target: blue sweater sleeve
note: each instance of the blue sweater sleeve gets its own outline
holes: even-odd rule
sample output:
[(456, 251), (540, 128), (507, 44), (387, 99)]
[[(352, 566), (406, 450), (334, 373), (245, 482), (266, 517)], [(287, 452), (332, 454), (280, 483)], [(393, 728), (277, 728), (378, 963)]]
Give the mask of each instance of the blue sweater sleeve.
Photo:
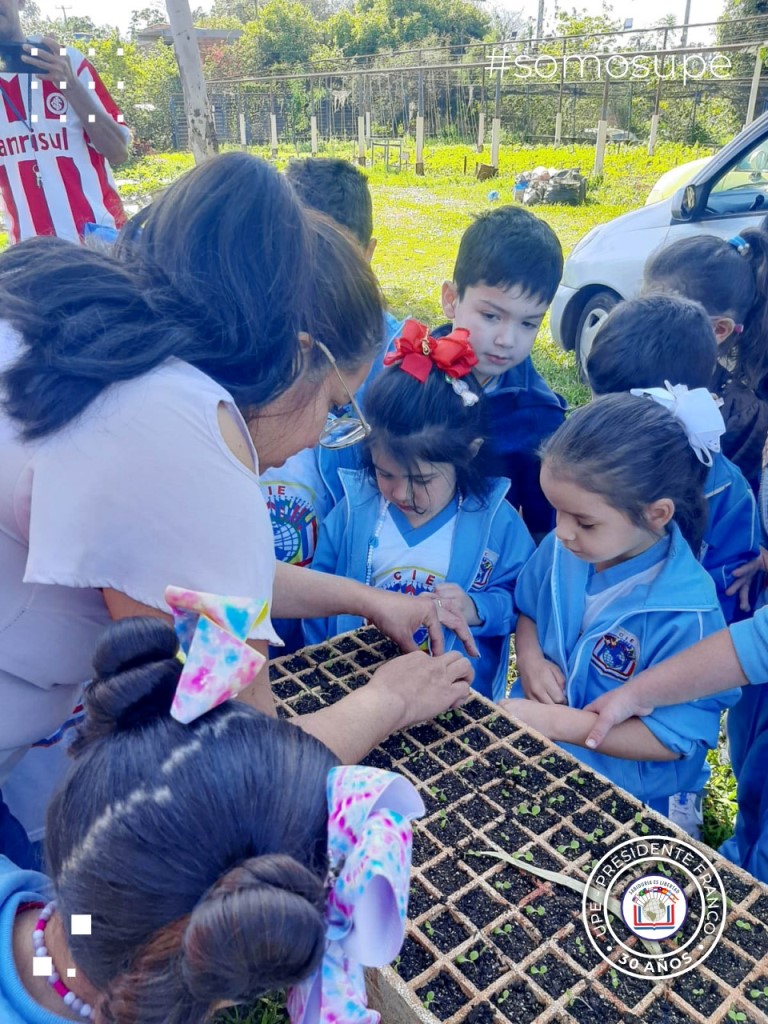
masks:
[(729, 630), (743, 673), (752, 684), (760, 684), (768, 681), (768, 605), (756, 610), (753, 618), (732, 625)]
[(759, 548), (757, 509), (753, 493), (742, 473), (722, 456), (717, 465), (718, 472), (712, 480), (714, 493), (707, 494), (708, 514), (708, 523), (704, 539), (704, 548), (701, 562), (715, 583), (718, 599), (727, 622), (732, 621), (737, 611), (738, 596), (727, 597), (725, 591), (734, 581), (733, 570), (758, 556)]
[[(321, 525), (317, 546), (312, 564), (312, 570), (337, 575), (344, 575), (343, 552), (349, 513), (348, 502), (345, 497), (333, 509)], [(335, 618), (302, 619), (305, 644), (317, 644), (325, 642), (329, 637), (336, 635)]]
[(500, 506), (495, 516), (490, 537), (490, 546), (499, 548), (498, 559), (491, 572), (487, 585), (481, 589), (475, 589), (474, 583), (469, 593), (477, 609), (481, 624), (471, 629), (476, 636), (508, 636), (514, 628), (516, 617), (514, 597), (516, 585), (520, 572), (535, 549), (532, 539), (519, 515), (505, 500)]

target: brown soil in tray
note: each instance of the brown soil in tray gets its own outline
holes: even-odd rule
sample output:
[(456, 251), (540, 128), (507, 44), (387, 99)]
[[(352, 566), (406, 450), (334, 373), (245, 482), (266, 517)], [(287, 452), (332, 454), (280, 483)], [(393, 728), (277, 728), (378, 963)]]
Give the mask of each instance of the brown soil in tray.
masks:
[[(722, 876), (730, 906), (724, 934), (711, 954), (686, 975), (654, 983), (628, 976), (604, 961), (592, 946), (581, 918), (581, 897), (568, 889), (476, 853), (498, 849), (527, 862), (585, 880), (597, 858), (633, 836), (670, 835), (691, 841), (673, 826), (539, 736), (521, 727), (479, 696), (463, 708), (391, 737), (368, 757), (367, 763), (401, 773), (413, 781), (428, 807), (426, 816), (414, 824), (414, 850), (407, 940), (395, 965), (367, 976), (372, 1003), (383, 1013), (383, 1024), (492, 1024), (551, 1024), (747, 1024), (768, 1021), (768, 889), (702, 846)], [(396, 653), (393, 645), (371, 627), (272, 663), (271, 676), (282, 716), (336, 702), (343, 692), (365, 684), (377, 665)]]

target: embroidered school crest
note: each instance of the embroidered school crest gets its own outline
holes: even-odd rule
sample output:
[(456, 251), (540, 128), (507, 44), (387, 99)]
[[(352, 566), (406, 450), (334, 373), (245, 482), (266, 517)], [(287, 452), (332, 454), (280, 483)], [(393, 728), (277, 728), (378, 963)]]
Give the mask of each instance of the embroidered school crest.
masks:
[(613, 632), (605, 634), (599, 638), (592, 651), (591, 662), (601, 674), (606, 675), (621, 682), (627, 681), (632, 675), (636, 669), (639, 655), (639, 643), (636, 637), (620, 628)]
[(267, 505), (270, 515), (277, 559), (287, 563), (305, 566), (310, 564), (315, 553), (319, 528), (316, 509), (312, 503), (298, 493), (281, 493), (285, 487), (267, 487)]
[(473, 590), (479, 590), (484, 589), (487, 585), (494, 567), (498, 558), (497, 553), (485, 549), (482, 557), (479, 569), (470, 589)]

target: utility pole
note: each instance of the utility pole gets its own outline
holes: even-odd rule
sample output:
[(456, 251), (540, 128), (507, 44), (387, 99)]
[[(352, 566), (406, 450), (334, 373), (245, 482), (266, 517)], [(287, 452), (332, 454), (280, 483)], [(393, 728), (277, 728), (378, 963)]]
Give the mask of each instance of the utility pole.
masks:
[(71, 7), (66, 7), (61, 5), (56, 8), (62, 11), (64, 25), (65, 31), (68, 27), (68, 21), (66, 12), (72, 9)]
[(538, 4), (536, 38), (540, 40), (543, 36), (544, 16), (544, 0), (539, 0)]
[(690, 17), (691, 0), (686, 0), (685, 9), (682, 32), (681, 35), (681, 47), (684, 48), (687, 44), (688, 28)]
[(173, 39), (173, 45), (180, 75), (189, 134), (189, 143), (197, 165), (218, 151), (218, 147), (211, 107), (207, 92), (201, 57), (188, 0), (166, 0), (166, 6)]

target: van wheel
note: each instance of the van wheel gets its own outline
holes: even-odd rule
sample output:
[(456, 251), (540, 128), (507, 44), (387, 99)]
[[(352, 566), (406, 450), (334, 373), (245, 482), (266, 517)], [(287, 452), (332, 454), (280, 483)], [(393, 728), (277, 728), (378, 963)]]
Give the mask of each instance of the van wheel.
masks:
[(616, 305), (621, 301), (621, 297), (616, 293), (606, 289), (593, 294), (588, 300), (582, 312), (578, 322), (575, 341), (575, 354), (580, 378), (583, 382), (588, 383), (586, 364), (595, 335), (601, 323)]

